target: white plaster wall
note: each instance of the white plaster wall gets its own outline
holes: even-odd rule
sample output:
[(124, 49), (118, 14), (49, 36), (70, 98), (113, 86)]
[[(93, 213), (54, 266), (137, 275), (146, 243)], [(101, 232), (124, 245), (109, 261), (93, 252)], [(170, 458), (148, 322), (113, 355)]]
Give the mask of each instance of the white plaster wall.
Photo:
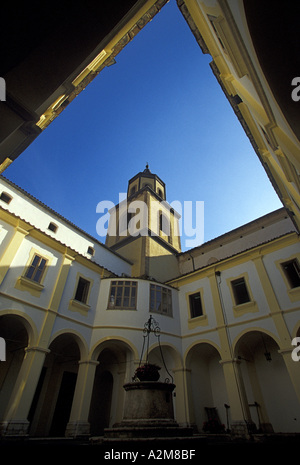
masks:
[[(149, 303), (150, 285), (151, 281), (139, 279), (132, 279), (137, 282), (137, 310), (128, 310), (108, 309), (108, 301), (111, 283), (111, 281), (125, 279), (107, 278), (102, 280), (95, 323), (96, 324), (109, 325), (113, 324), (119, 326), (144, 327), (144, 323), (148, 321), (150, 315), (149, 308)], [(158, 321), (162, 329), (171, 333), (180, 334), (180, 327), (178, 309), (177, 291), (173, 289), (172, 292), (172, 300), (173, 314), (172, 316), (168, 316), (156, 313), (151, 313), (154, 319)]]
[[(61, 217), (53, 211), (24, 193), (20, 191), (2, 178), (0, 178), (0, 193), (4, 191), (13, 197), (9, 205), (0, 200), (0, 206), (29, 223), (38, 229), (74, 250), (117, 274), (125, 273), (131, 275), (131, 265), (126, 261), (106, 248), (105, 245), (100, 243), (96, 239), (85, 233), (71, 223)], [(55, 223), (58, 227), (56, 232), (52, 232), (48, 228), (50, 222)], [(89, 255), (87, 252), (89, 245), (95, 249), (94, 256)]]
[[(190, 283), (186, 284), (180, 287), (179, 298), (180, 313), (181, 325), (181, 329), (182, 335), (190, 334), (196, 332), (211, 328), (216, 326), (216, 319), (212, 296), (209, 280), (207, 277), (205, 277)], [(190, 319), (190, 313), (188, 305), (188, 299), (187, 295), (199, 291), (199, 289), (203, 289), (202, 297), (203, 295), (202, 304), (205, 313), (207, 317), (207, 322), (204, 326), (200, 323), (198, 327), (193, 330), (189, 329), (188, 322)], [(193, 321), (194, 319), (190, 320)]]
[[(59, 308), (59, 314), (83, 323), (91, 325), (94, 323), (95, 316), (100, 285), (100, 274), (82, 265), (75, 261), (71, 263)], [(70, 300), (74, 298), (76, 290), (77, 279), (78, 273), (84, 278), (91, 281), (91, 284), (89, 296), (87, 304), (90, 308), (86, 311), (83, 309), (73, 307), (69, 308), (70, 304)]]
[[(7, 273), (1, 286), (1, 291), (21, 300), (31, 303), (39, 307), (48, 308), (53, 289), (59, 270), (60, 265), (62, 258), (59, 253), (46, 246), (41, 244), (32, 237), (26, 236), (23, 241), (16, 254)], [(44, 280), (43, 281), (44, 289), (40, 292), (39, 296), (34, 295), (31, 291), (17, 289), (16, 285), (18, 278), (24, 274), (25, 267), (30, 257), (30, 252), (33, 249), (50, 260), (51, 262), (47, 268)]]
[[(193, 271), (193, 262), (195, 269), (201, 268), (213, 263), (237, 254), (285, 234), (295, 231), (295, 227), (286, 213), (283, 210), (279, 220), (270, 224), (270, 217), (258, 219), (255, 223), (244, 226), (233, 231), (228, 235), (224, 235), (204, 244), (198, 248), (192, 250), (181, 255), (179, 263), (181, 273), (184, 274)], [(191, 258), (190, 253), (193, 253), (193, 261)]]
[[(143, 342), (143, 329), (150, 316), (149, 307), (149, 303), (150, 281), (138, 279), (136, 280), (138, 284), (137, 289), (137, 310), (130, 310), (108, 309), (108, 303), (111, 281), (116, 279), (102, 279), (94, 324), (94, 329), (92, 339), (92, 346), (95, 346), (98, 342), (103, 341), (107, 338), (111, 339), (116, 338), (122, 338), (131, 342), (137, 350), (140, 357)], [(150, 313), (157, 322), (161, 331), (160, 342), (170, 344), (176, 347), (176, 349), (181, 353), (181, 341), (179, 337), (180, 333), (180, 325), (178, 303), (178, 291), (173, 289), (172, 294), (173, 316), (171, 317), (156, 313)], [(150, 346), (157, 344), (158, 340), (151, 334)]]
[[(221, 292), (227, 322), (230, 324), (238, 321), (241, 322), (248, 320), (250, 318), (258, 316), (257, 311), (256, 313), (248, 312), (244, 314), (243, 312), (237, 317), (234, 316), (233, 308), (236, 304), (233, 300), (230, 290), (230, 281), (246, 273), (247, 273), (249, 281), (250, 290), (259, 310), (259, 316), (267, 315), (269, 312), (269, 306), (266, 298), (254, 264), (251, 260), (221, 272), (220, 278), (220, 283), (219, 287)], [(236, 312), (238, 315), (238, 308), (243, 309), (243, 305), (239, 306), (236, 306)]]

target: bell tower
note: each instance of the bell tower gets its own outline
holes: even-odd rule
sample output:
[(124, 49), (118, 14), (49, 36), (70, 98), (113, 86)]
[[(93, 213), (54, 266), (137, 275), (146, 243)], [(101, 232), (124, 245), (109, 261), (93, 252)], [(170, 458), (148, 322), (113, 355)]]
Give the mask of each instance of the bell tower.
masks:
[(157, 175), (152, 173), (147, 164), (144, 170), (138, 173), (128, 181), (127, 195), (125, 200), (121, 202), (111, 211), (106, 241), (106, 245), (133, 263), (132, 274), (136, 277), (149, 277), (161, 281), (165, 281), (178, 274), (178, 268), (176, 255), (181, 251), (181, 245), (179, 231), (179, 222), (180, 216), (166, 201), (166, 185)]

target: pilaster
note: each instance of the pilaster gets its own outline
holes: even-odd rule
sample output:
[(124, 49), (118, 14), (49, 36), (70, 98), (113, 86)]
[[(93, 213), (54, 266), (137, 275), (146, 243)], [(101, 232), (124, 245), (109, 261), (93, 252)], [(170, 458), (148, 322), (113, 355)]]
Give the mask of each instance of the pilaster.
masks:
[(1, 285), (8, 271), (15, 256), (18, 251), (21, 244), (23, 240), (29, 233), (28, 229), (23, 228), (18, 224), (16, 227), (14, 234), (11, 240), (2, 255), (0, 259), (1, 266), (0, 269), (0, 285)]

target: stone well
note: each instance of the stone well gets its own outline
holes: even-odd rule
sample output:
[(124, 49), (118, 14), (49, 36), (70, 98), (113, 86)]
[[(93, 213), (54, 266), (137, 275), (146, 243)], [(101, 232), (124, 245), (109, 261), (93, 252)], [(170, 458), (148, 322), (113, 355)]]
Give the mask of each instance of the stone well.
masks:
[(153, 424), (154, 426), (162, 423), (164, 424), (177, 425), (174, 419), (174, 414), (172, 393), (175, 387), (174, 384), (165, 383), (153, 381), (144, 381), (142, 382), (135, 382), (124, 385), (124, 388), (126, 392), (125, 402), (125, 406), (122, 424), (139, 425), (144, 424), (144, 426)]
[(109, 438), (128, 438), (163, 437), (188, 436), (192, 434), (192, 428), (181, 428), (174, 419), (173, 398), (173, 391), (176, 385), (169, 383), (165, 383), (154, 381), (145, 381), (141, 382), (135, 382), (124, 384), (125, 394), (125, 402), (124, 413), (122, 421), (111, 428), (105, 429), (105, 436)]

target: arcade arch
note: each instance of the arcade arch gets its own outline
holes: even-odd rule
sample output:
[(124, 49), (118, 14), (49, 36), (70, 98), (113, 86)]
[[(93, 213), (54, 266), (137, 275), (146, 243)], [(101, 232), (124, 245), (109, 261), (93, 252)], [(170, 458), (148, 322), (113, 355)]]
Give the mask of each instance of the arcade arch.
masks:
[(166, 343), (159, 344), (161, 345), (156, 344), (152, 346), (149, 350), (148, 358), (149, 362), (157, 365), (161, 367), (160, 374), (160, 381), (174, 382), (175, 371), (182, 367), (182, 362), (181, 357), (176, 348)]
[(259, 330), (251, 330), (240, 336), (235, 346), (235, 354), (240, 363), (240, 371), (245, 389), (252, 420), (255, 424), (258, 431), (265, 432), (300, 432), (300, 406), (285, 363), (283, 358), (280, 352), (280, 348), (275, 338), (266, 332)]
[(124, 397), (125, 392), (123, 388), (124, 383), (130, 381), (134, 373), (134, 364), (137, 359), (137, 351), (130, 343), (123, 340), (113, 339), (108, 339), (98, 344), (94, 349), (92, 358), (97, 360), (98, 364), (95, 373), (89, 415), (90, 431), (91, 435), (102, 435), (105, 427), (110, 427), (114, 424), (122, 420)]
[(4, 418), (5, 411), (9, 401), (24, 359), (25, 351), (29, 344), (33, 344), (35, 332), (31, 323), (26, 319), (11, 310), (10, 314), (2, 314), (0, 317), (0, 335), (6, 342), (6, 363), (0, 363), (0, 419)]
[(37, 436), (52, 436), (61, 437), (65, 435), (66, 428), (69, 420), (77, 378), (78, 370), (78, 363), (81, 358), (81, 353), (80, 346), (84, 347), (80, 337), (72, 333), (63, 333), (56, 336), (51, 343), (40, 376), (28, 418), (30, 422), (30, 435)]
[(228, 412), (226, 406), (228, 402), (225, 380), (222, 367), (220, 363), (221, 357), (219, 352), (215, 346), (208, 342), (199, 342), (192, 346), (187, 353), (186, 358), (187, 380), (187, 386), (189, 397), (190, 422), (194, 424), (199, 432), (203, 431), (203, 426), (210, 418), (214, 417), (218, 419), (221, 425), (228, 427), (227, 416)]

